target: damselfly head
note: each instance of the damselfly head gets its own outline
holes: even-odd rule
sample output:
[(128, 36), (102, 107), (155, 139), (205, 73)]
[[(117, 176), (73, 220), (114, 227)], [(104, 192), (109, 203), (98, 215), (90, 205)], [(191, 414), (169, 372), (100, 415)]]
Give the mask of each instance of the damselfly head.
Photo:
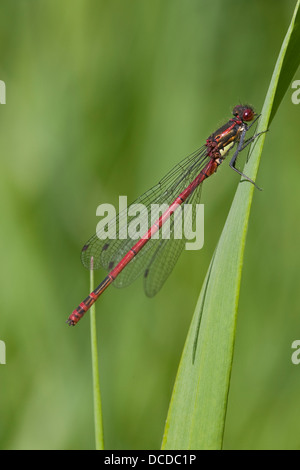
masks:
[(237, 105), (233, 110), (233, 115), (239, 118), (243, 121), (252, 121), (256, 113), (255, 112), (253, 108), (249, 105)]

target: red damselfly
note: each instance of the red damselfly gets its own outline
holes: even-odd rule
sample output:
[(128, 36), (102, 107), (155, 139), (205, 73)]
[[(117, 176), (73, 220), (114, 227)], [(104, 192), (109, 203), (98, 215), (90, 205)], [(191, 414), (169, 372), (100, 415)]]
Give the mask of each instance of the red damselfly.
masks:
[[(236, 149), (230, 162), (230, 167), (243, 177), (257, 187), (254, 181), (238, 170), (235, 166), (238, 154), (251, 142), (259, 136), (262, 132), (256, 134), (245, 140), (246, 134), (259, 117), (250, 105), (236, 105), (233, 110), (233, 116), (229, 121), (208, 137), (205, 144), (174, 167), (158, 184), (136, 200), (133, 204), (143, 204), (146, 210), (153, 204), (167, 204), (167, 208), (154, 223), (148, 222), (143, 235), (137, 241), (130, 238), (118, 237), (112, 240), (102, 239), (98, 232), (83, 246), (81, 257), (84, 266), (89, 269), (96, 269), (101, 266), (109, 272), (105, 278), (93, 292), (74, 310), (67, 320), (68, 324), (74, 326), (110, 284), (120, 287), (127, 286), (144, 272), (144, 286), (146, 294), (150, 297), (154, 296), (160, 289), (171, 272), (185, 244), (185, 238), (178, 239), (174, 237), (174, 230), (177, 208), (188, 203), (194, 205), (199, 204), (201, 192), (201, 183), (215, 172), (230, 151), (236, 144)], [(161, 239), (153, 236), (161, 231), (166, 221), (171, 222), (170, 228), (171, 236), (167, 239)], [(114, 222), (116, 227), (120, 227), (124, 214), (120, 213)], [(252, 121), (250, 125), (246, 123)]]

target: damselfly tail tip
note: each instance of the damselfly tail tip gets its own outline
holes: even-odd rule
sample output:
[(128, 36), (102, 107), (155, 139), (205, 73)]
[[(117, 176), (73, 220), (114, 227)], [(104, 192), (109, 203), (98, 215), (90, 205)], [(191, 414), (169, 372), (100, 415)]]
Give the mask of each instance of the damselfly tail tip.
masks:
[(80, 318), (80, 317), (77, 312), (77, 310), (74, 310), (67, 320), (66, 323), (70, 326), (75, 326), (79, 320)]

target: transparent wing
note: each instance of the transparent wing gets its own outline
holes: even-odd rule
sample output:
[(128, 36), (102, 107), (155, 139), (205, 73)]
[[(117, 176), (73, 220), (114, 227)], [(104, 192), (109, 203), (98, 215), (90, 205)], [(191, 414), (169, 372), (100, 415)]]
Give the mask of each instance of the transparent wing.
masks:
[[(147, 296), (152, 297), (160, 290), (172, 271), (186, 243), (190, 238), (190, 233), (195, 227), (196, 205), (200, 203), (202, 185), (199, 185), (194, 191), (183, 206), (180, 206), (181, 211), (175, 212), (172, 222), (172, 231), (170, 240), (162, 239), (153, 254), (153, 256), (144, 273), (144, 288)], [(176, 229), (181, 226), (182, 237), (177, 239), (176, 236)], [(182, 211), (185, 207), (189, 211)], [(189, 203), (189, 207), (185, 205)]]
[[(187, 217), (182, 216), (182, 206), (179, 206), (169, 219), (157, 233), (157, 238), (151, 238), (146, 245), (131, 261), (116, 278), (113, 285), (119, 288), (127, 286), (143, 273), (145, 277), (146, 281), (144, 286), (146, 294), (150, 297), (154, 296), (162, 286), (175, 265), (178, 258), (186, 242), (185, 233), (185, 228), (191, 226), (188, 219), (194, 215), (194, 210), (188, 212)], [(201, 184), (186, 201), (184, 205), (187, 208), (186, 203), (190, 202), (190, 209), (196, 200), (200, 200)], [(160, 214), (155, 214), (155, 220), (157, 220)]]
[[(84, 266), (90, 270), (90, 261), (92, 256), (94, 269), (101, 267), (107, 270), (113, 269), (138, 240), (128, 236), (127, 231), (131, 225), (136, 223), (137, 216), (136, 212), (131, 213), (131, 209), (138, 207), (139, 211), (138, 218), (140, 222), (139, 231), (141, 235), (139, 238), (146, 233), (153, 223), (153, 217), (149, 216), (151, 204), (155, 204), (159, 205), (164, 204), (170, 205), (177, 197), (199, 173), (209, 160), (206, 154), (206, 147), (203, 146), (174, 167), (158, 184), (149, 190), (130, 205), (127, 210), (123, 211), (114, 219), (109, 222), (115, 227), (117, 235), (116, 239), (105, 238), (107, 235), (107, 228), (97, 232), (83, 247), (81, 255), (81, 259)], [(129, 284), (139, 276), (146, 268), (148, 262), (152, 259), (161, 240), (151, 238), (143, 248), (137, 255), (119, 275), (113, 284), (118, 287), (123, 287)]]

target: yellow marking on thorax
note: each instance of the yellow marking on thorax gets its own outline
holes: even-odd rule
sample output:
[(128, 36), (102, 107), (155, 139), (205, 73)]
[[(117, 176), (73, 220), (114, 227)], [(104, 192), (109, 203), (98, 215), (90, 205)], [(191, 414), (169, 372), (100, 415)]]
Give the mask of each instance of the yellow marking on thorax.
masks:
[(224, 147), (224, 148), (219, 150), (219, 152), (222, 158), (226, 158), (225, 157), (232, 147), (234, 146), (235, 142), (234, 140), (233, 142), (231, 142)]

